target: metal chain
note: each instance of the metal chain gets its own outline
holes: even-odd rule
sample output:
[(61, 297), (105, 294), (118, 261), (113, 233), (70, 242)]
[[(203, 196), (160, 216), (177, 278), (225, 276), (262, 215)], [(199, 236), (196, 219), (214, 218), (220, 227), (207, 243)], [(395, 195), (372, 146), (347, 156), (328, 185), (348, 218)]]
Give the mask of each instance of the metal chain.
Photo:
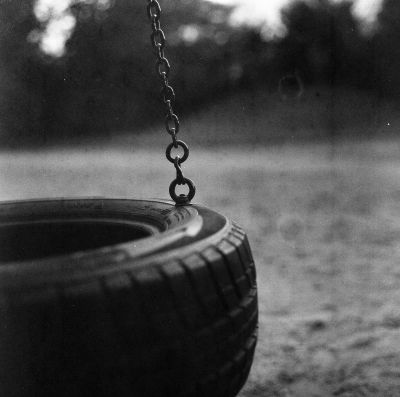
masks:
[[(172, 141), (167, 147), (166, 152), (166, 156), (169, 161), (174, 164), (176, 171), (176, 178), (170, 183), (169, 192), (171, 197), (177, 205), (182, 205), (189, 204), (195, 195), (196, 189), (194, 183), (183, 175), (181, 164), (186, 161), (189, 155), (189, 147), (182, 141), (177, 139), (177, 135), (179, 131), (180, 125), (178, 116), (174, 112), (173, 107), (175, 100), (175, 93), (169, 82), (170, 64), (164, 53), (166, 42), (165, 35), (160, 25), (161, 9), (159, 2), (156, 0), (148, 0), (147, 12), (151, 25), (152, 30), (151, 37), (151, 42), (157, 56), (156, 65), (156, 71), (162, 82), (161, 97), (166, 109), (165, 126), (167, 132), (171, 137)], [(187, 185), (189, 190), (188, 194), (177, 194), (176, 189), (177, 185)], [(176, 154), (173, 158), (172, 149), (177, 149), (180, 147), (183, 151), (182, 157)]]

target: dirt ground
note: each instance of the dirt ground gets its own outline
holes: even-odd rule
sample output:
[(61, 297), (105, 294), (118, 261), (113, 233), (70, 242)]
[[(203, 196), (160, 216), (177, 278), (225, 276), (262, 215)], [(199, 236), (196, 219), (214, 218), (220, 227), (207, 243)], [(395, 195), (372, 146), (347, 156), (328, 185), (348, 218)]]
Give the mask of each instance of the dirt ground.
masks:
[[(254, 364), (248, 381), (239, 397), (322, 396), (400, 396), (400, 140), (378, 142), (298, 145), (292, 146), (220, 148), (216, 150), (195, 149), (185, 168), (185, 173), (196, 181), (198, 190), (196, 201), (216, 209), (237, 221), (247, 230), (255, 258), (258, 274), (260, 316), (259, 339)], [(51, 150), (44, 152), (26, 152), (4, 153), (0, 154), (0, 199), (16, 199), (52, 196), (166, 197), (169, 182), (173, 177), (173, 166), (169, 167), (160, 150), (125, 150)]]

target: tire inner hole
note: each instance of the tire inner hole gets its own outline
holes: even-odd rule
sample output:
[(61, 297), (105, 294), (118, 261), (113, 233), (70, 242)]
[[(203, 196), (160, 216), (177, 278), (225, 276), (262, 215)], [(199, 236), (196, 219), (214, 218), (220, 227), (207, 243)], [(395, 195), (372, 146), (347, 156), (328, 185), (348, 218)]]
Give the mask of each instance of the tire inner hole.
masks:
[(0, 225), (0, 262), (9, 262), (45, 258), (51, 256), (67, 254), (75, 252), (88, 250), (141, 239), (154, 234), (150, 229), (138, 224), (127, 222), (116, 222), (100, 220), (50, 220), (52, 221), (24, 222), (17, 222), (4, 225)]

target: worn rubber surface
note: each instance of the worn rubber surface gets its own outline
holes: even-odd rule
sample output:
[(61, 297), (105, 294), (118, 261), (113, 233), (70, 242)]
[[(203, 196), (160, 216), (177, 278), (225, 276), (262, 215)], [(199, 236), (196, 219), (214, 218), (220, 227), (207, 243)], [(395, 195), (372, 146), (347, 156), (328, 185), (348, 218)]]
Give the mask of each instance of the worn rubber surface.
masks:
[[(246, 380), (252, 362), (255, 347), (258, 315), (255, 268), (247, 238), (241, 229), (224, 217), (206, 208), (195, 206), (175, 207), (169, 202), (102, 199), (60, 199), (56, 200), (9, 202), (0, 204), (0, 238), (1, 242), (0, 285), (1, 324), (0, 329), (0, 396), (39, 396), (228, 397), (236, 395)], [(71, 228), (83, 221), (87, 222), (76, 235), (79, 241), (72, 248), (90, 246), (77, 252), (46, 251), (46, 238), (64, 247), (62, 234), (64, 226), (68, 224), (67, 238), (73, 240)], [(96, 247), (95, 230), (107, 230), (107, 224), (130, 226), (139, 238), (126, 242), (125, 228), (121, 233), (123, 241), (103, 246), (110, 236), (99, 232), (101, 245)], [(20, 239), (14, 230), (25, 230)], [(86, 234), (86, 224), (91, 225)], [(28, 240), (28, 248), (22, 246)]]

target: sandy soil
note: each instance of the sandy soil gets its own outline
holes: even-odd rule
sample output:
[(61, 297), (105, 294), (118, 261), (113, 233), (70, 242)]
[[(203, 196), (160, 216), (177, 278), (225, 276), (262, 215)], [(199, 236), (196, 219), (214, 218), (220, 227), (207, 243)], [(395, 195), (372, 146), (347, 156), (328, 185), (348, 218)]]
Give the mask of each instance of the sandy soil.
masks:
[[(400, 247), (400, 141), (368, 142), (361, 145), (352, 144), (292, 146), (248, 149), (240, 147), (215, 150), (195, 149), (184, 171), (197, 182), (198, 190), (196, 201), (214, 208), (236, 220), (248, 231), (258, 271), (260, 314), (260, 333), (256, 356), (250, 377), (239, 397), (298, 396), (400, 396)], [(132, 153), (126, 150), (90, 151), (63, 150), (40, 153), (4, 153), (0, 155), (0, 199), (14, 199), (53, 196), (165, 197), (173, 172), (157, 149), (152, 152), (137, 150)]]

